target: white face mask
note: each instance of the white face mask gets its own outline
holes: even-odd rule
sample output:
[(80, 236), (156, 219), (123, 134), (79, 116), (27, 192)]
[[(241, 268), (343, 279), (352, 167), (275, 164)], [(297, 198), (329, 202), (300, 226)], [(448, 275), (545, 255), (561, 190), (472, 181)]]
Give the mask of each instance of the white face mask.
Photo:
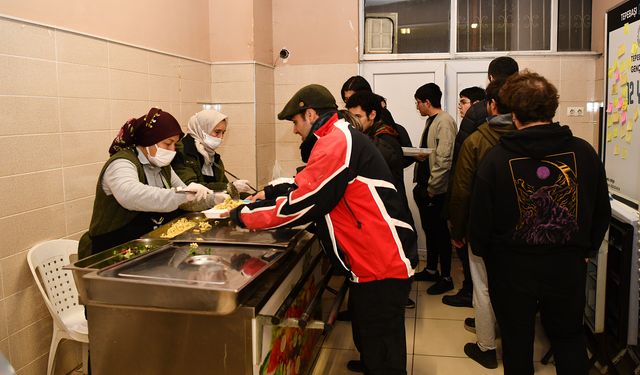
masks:
[(209, 149), (214, 150), (218, 147), (219, 147), (222, 141), (222, 139), (220, 138), (214, 137), (208, 134), (205, 134), (203, 141), (203, 142)]
[(175, 156), (177, 152), (168, 150), (158, 147), (156, 143), (156, 156), (151, 156), (150, 152), (148, 147), (146, 147), (147, 153), (147, 158), (151, 164), (157, 167), (163, 167), (169, 165)]

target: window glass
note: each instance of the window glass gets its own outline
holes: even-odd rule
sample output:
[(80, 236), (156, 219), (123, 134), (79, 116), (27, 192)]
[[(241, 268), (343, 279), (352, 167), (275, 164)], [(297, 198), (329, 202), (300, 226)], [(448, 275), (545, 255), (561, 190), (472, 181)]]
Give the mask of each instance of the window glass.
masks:
[[(450, 2), (441, 0), (364, 0), (365, 16), (365, 44), (365, 53), (428, 53), (449, 52)], [(392, 46), (392, 52), (388, 52), (388, 46)], [(388, 25), (390, 20), (393, 25)]]
[(559, 0), (558, 5), (558, 51), (589, 51), (591, 48), (591, 0)]
[(458, 0), (457, 33), (457, 46), (458, 52), (513, 51), (540, 50), (550, 50), (551, 0)]

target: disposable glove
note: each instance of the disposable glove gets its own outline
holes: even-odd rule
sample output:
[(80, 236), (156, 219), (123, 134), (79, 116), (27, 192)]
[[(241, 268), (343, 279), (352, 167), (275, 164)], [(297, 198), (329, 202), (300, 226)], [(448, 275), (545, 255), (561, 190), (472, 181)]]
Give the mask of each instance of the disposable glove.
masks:
[(189, 185), (182, 189), (183, 191), (190, 192), (194, 193), (194, 200), (197, 201), (205, 200), (209, 194), (213, 194), (213, 191), (202, 185), (197, 183), (190, 183)]
[(236, 180), (231, 183), (237, 188), (238, 192), (252, 192), (253, 190), (249, 185), (249, 181), (247, 180)]

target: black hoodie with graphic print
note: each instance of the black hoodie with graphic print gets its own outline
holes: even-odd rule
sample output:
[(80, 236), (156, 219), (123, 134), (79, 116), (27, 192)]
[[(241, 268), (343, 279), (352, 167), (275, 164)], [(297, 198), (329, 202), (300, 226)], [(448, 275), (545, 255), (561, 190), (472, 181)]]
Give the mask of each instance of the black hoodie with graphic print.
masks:
[(574, 251), (589, 256), (597, 252), (609, 224), (611, 210), (604, 167), (594, 149), (585, 141), (572, 135), (569, 127), (556, 123), (530, 127), (503, 135), (499, 143), (486, 156), (478, 168), (471, 200), (469, 223), (470, 237), (474, 254), (485, 257), (495, 252), (506, 251), (525, 253), (548, 253)]

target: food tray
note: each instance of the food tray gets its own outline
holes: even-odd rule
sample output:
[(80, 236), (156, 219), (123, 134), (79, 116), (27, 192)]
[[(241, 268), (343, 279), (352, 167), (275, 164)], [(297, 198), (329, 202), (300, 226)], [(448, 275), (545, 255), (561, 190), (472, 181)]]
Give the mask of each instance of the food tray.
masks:
[[(202, 213), (188, 213), (165, 224), (155, 230), (144, 235), (143, 238), (152, 239), (170, 240), (176, 242), (231, 244), (272, 246), (285, 248), (295, 242), (300, 234), (304, 232), (305, 227), (283, 228), (268, 230), (251, 230), (237, 226), (227, 218), (221, 219), (209, 219)], [(191, 227), (183, 232), (169, 238), (164, 237), (176, 223), (181, 220), (185, 220), (190, 223)]]

